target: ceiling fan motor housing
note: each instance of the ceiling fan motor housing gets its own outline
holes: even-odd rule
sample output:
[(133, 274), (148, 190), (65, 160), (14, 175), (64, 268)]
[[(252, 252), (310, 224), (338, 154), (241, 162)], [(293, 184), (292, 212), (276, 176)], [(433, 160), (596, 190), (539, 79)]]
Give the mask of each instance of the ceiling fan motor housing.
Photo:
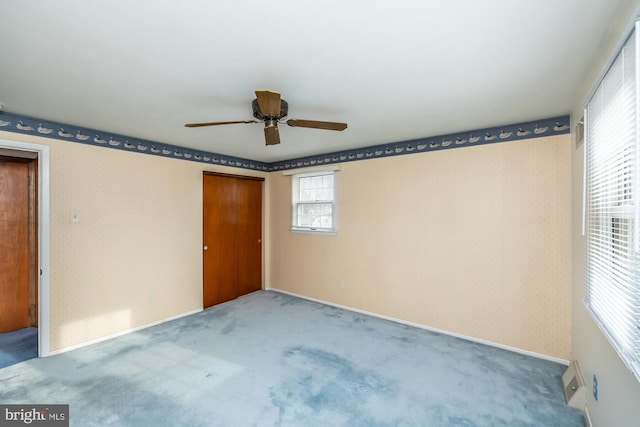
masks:
[(257, 119), (264, 121), (270, 119), (281, 119), (287, 116), (288, 112), (288, 103), (284, 100), (280, 99), (280, 114), (276, 117), (272, 117), (264, 115), (260, 109), (259, 104), (257, 99), (253, 99), (252, 104), (253, 116)]
[(264, 120), (265, 126), (265, 128), (277, 128), (278, 121), (276, 120), (278, 119), (266, 119)]

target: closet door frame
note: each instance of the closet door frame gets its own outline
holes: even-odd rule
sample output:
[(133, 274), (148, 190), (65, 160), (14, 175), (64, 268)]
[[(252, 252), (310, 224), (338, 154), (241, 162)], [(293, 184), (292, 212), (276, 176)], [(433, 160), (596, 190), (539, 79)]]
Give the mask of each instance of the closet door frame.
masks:
[(211, 172), (204, 171), (203, 177), (203, 308), (231, 300), (245, 294), (262, 288), (263, 230), (263, 186), (264, 178)]

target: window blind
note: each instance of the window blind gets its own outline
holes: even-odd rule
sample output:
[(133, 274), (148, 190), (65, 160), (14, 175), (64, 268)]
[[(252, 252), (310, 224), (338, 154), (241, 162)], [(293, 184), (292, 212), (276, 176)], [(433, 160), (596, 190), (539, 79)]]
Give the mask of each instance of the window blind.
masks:
[(587, 237), (586, 306), (617, 352), (640, 381), (640, 255), (638, 242), (639, 192), (640, 167), (638, 145), (638, 81), (637, 28), (631, 35), (600, 83), (586, 107), (586, 189)]

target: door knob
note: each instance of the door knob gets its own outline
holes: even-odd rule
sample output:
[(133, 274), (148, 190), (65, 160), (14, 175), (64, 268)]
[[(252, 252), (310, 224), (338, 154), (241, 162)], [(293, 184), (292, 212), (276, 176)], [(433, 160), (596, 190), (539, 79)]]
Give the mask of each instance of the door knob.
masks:
[(208, 250), (208, 246), (205, 245), (203, 248), (203, 250), (206, 250), (204, 251)]

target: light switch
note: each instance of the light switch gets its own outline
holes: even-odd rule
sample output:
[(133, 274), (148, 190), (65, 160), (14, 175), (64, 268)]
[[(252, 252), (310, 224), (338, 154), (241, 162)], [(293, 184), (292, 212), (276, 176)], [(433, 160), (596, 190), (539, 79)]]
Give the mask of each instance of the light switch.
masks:
[(79, 223), (80, 221), (80, 212), (78, 211), (71, 211), (70, 216), (70, 222), (73, 223)]

